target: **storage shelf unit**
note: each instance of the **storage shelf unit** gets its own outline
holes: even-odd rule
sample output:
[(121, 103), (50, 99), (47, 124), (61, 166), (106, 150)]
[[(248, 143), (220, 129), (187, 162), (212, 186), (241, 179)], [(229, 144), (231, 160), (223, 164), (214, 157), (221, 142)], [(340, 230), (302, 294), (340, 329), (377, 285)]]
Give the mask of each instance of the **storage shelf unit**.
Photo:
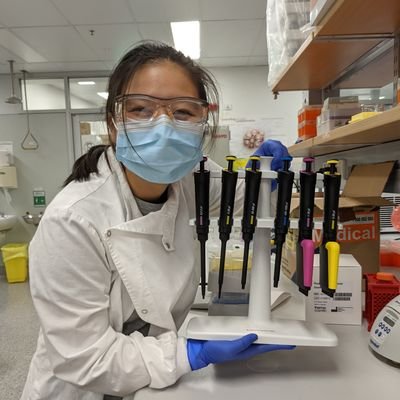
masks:
[(367, 119), (335, 129), (324, 135), (318, 136), (295, 145), (289, 147), (289, 152), (293, 157), (320, 156), (352, 149), (361, 148), (400, 140), (400, 106), (399, 106)]
[[(320, 89), (328, 86), (350, 66), (357, 61), (366, 53), (400, 30), (400, 0), (337, 0), (321, 23), (299, 49), (289, 66), (285, 69), (272, 87), (273, 92), (293, 90)], [(368, 77), (368, 87), (382, 87), (382, 74), (376, 73), (370, 73)]]
[[(381, 87), (393, 80), (394, 61), (393, 38), (400, 33), (400, 0), (337, 0), (332, 7), (298, 51), (272, 87), (274, 93), (281, 91), (323, 89), (328, 88), (334, 83), (341, 88)], [(331, 155), (351, 160), (361, 148), (367, 155), (374, 151), (374, 162), (399, 159), (400, 129), (400, 107), (398, 106), (374, 117), (335, 129), (326, 134), (304, 141), (289, 148), (290, 154), (295, 157), (313, 156), (325, 159)], [(355, 65), (361, 65), (357, 72), (351, 75), (351, 79), (344, 80)], [(367, 156), (362, 162), (369, 162)], [(355, 158), (360, 161), (359, 154)], [(380, 56), (374, 58), (371, 54)]]

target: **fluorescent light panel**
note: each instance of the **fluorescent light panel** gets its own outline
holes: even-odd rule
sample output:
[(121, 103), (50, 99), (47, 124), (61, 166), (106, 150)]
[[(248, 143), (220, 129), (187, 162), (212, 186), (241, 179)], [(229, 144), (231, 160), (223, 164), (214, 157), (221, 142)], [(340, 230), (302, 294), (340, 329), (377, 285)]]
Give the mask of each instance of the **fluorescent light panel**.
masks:
[(170, 22), (174, 43), (175, 48), (193, 59), (200, 59), (200, 25), (199, 21), (187, 21), (183, 22)]
[(97, 96), (98, 95), (103, 98), (107, 100), (108, 98), (108, 92), (97, 92)]
[(93, 81), (78, 81), (78, 85), (94, 85), (97, 84)]

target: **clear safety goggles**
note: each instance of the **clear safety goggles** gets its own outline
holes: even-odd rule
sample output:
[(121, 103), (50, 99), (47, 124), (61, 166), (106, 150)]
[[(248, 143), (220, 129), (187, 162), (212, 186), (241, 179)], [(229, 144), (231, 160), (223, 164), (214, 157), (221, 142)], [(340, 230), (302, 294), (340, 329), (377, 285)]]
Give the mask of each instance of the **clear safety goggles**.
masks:
[(203, 124), (207, 122), (208, 114), (208, 103), (201, 99), (186, 97), (180, 97), (168, 99), (162, 99), (151, 96), (136, 94), (117, 96), (115, 109), (117, 123), (141, 122), (151, 122), (163, 113), (168, 115), (174, 121), (180, 123)]

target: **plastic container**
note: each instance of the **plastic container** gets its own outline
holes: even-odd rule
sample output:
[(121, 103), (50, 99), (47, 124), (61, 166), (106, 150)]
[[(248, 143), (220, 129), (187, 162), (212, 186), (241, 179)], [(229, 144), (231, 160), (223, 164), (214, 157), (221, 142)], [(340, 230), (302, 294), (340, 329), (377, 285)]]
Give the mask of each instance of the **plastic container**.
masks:
[(27, 280), (28, 274), (28, 243), (9, 243), (1, 247), (2, 254), (3, 260), (5, 267), (6, 272), (6, 276), (8, 283), (12, 283), (23, 282)]
[(370, 330), (376, 317), (386, 304), (400, 293), (400, 282), (393, 274), (380, 272), (376, 274), (364, 274), (364, 279), (366, 279), (366, 301), (364, 315), (368, 322), (368, 331)]
[(391, 240), (381, 240), (380, 245), (380, 264), (381, 268), (384, 267), (390, 266), (390, 267), (394, 265), (394, 255)]

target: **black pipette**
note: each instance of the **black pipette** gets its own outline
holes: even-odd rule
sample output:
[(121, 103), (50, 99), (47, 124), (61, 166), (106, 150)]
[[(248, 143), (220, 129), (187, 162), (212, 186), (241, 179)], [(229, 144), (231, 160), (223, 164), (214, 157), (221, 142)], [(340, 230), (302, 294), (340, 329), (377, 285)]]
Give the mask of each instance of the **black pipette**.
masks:
[(337, 171), (336, 167), (338, 160), (327, 161), (328, 167), (323, 170), (324, 176), (324, 208), (323, 233), (322, 242), (320, 248), (320, 284), (322, 292), (331, 297), (333, 297), (336, 289), (337, 283), (338, 268), (340, 251), (340, 247), (337, 241), (337, 230), (338, 208), (341, 176)]
[(208, 238), (210, 220), (209, 219), (209, 194), (210, 172), (204, 168), (204, 163), (208, 160), (204, 156), (203, 159), (200, 163), (200, 169), (194, 172), (195, 191), (196, 213), (196, 230), (198, 239), (200, 243), (201, 259), (201, 288), (203, 300), (205, 296), (206, 274), (206, 267), (205, 256), (206, 250), (205, 245)]
[(257, 220), (256, 218), (257, 212), (258, 201), (261, 179), (262, 174), (261, 171), (257, 170), (257, 165), (260, 159), (258, 156), (250, 156), (251, 164), (251, 168), (246, 168), (245, 179), (245, 191), (244, 206), (242, 222), (242, 238), (244, 242), (244, 250), (241, 283), (243, 290), (246, 284), (248, 261), (249, 251), (249, 246), (254, 234)]
[(226, 159), (228, 162), (228, 168), (222, 171), (222, 184), (221, 195), (220, 216), (218, 221), (219, 229), (219, 237), (221, 241), (221, 247), (220, 262), (218, 282), (219, 288), (218, 297), (220, 297), (223, 283), (225, 262), (226, 244), (229, 239), (232, 228), (235, 195), (238, 173), (233, 170), (233, 164), (236, 159), (236, 156), (227, 156)]
[(297, 283), (300, 292), (307, 296), (312, 284), (314, 252), (314, 246), (312, 238), (314, 205), (316, 180), (316, 173), (312, 169), (313, 158), (304, 158), (306, 169), (300, 172), (300, 202), (299, 227), (299, 235), (297, 244), (296, 259), (296, 269)]
[(292, 189), (294, 177), (294, 172), (289, 171), (290, 162), (293, 158), (289, 156), (282, 158), (283, 164), (283, 169), (279, 170), (277, 179), (278, 183), (278, 192), (276, 216), (274, 221), (274, 225), (276, 252), (274, 274), (274, 287), (277, 287), (279, 280), (283, 245), (289, 228), (290, 220), (289, 218), (290, 214), (290, 208), (292, 193)]

